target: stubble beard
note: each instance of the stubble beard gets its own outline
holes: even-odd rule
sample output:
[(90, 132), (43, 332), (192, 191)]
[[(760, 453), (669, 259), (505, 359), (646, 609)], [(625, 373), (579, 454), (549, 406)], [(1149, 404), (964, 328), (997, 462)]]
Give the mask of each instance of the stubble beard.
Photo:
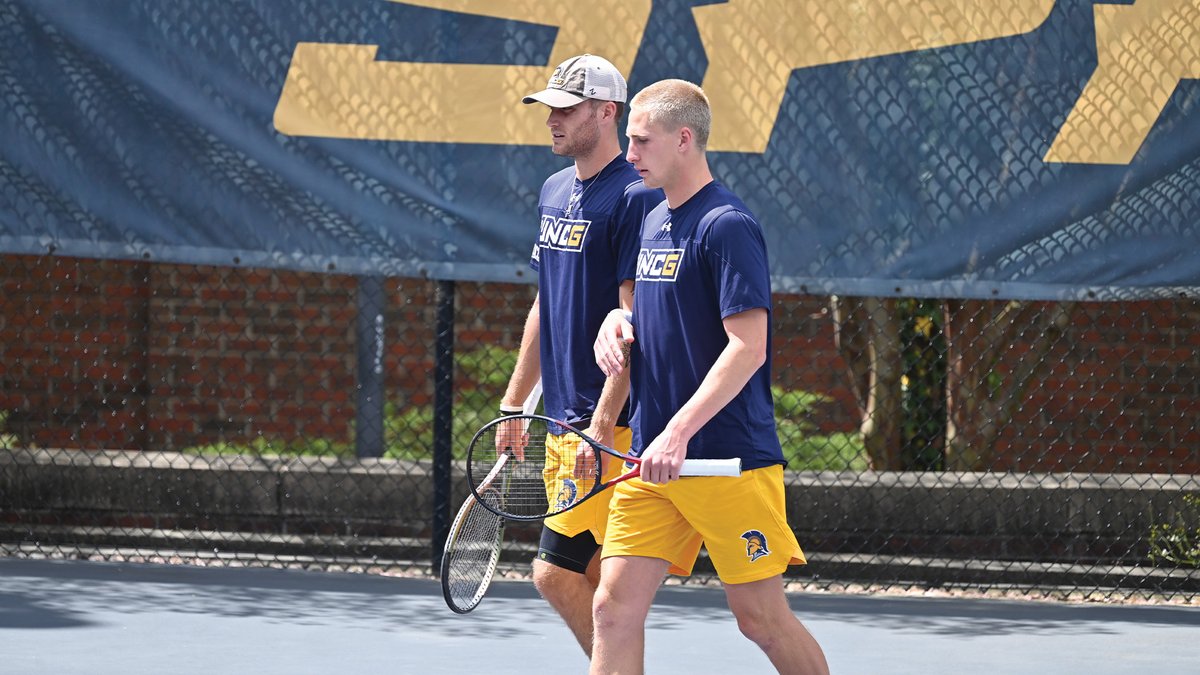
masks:
[(588, 119), (576, 129), (574, 139), (560, 147), (554, 154), (575, 159), (586, 157), (596, 150), (600, 139), (600, 130), (596, 118), (596, 112), (594, 108)]

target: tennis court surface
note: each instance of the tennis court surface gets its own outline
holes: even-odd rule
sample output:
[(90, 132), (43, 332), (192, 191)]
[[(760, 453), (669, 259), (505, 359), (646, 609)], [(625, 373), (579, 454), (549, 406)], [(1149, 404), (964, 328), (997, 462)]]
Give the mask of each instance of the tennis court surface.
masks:
[[(75, 673), (420, 673), (424, 675), (471, 673), (584, 673), (588, 665), (569, 634), (527, 582), (497, 582), (478, 610), (462, 617), (446, 609), (436, 580), (288, 570), (12, 559), (0, 559), (0, 672), (25, 675)], [(1168, 605), (1083, 605), (979, 599), (811, 594), (792, 594), (792, 606), (823, 645), (834, 673), (1192, 673), (1200, 659), (1200, 608)], [(690, 675), (771, 672), (771, 666), (753, 645), (740, 636), (717, 588), (663, 587), (648, 622), (647, 671)]]

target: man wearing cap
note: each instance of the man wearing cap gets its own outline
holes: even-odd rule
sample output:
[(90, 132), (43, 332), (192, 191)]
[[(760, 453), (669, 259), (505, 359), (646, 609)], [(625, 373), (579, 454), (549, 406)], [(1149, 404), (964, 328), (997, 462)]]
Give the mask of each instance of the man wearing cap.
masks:
[[(627, 420), (628, 374), (608, 380), (593, 359), (592, 344), (608, 311), (617, 306), (631, 309), (642, 218), (663, 200), (662, 192), (645, 187), (636, 171), (624, 158), (617, 131), (627, 98), (627, 82), (613, 64), (598, 56), (586, 54), (563, 61), (553, 72), (545, 89), (522, 98), (523, 104), (541, 103), (548, 107), (547, 124), (554, 154), (574, 159), (574, 164), (548, 177), (539, 197), (539, 231), (529, 266), (538, 273), (539, 290), (525, 324), (518, 359), (500, 408), (502, 414), (514, 414), (541, 377), (546, 416), (570, 423), (611, 448), (628, 451), (631, 436)], [(592, 599), (599, 580), (599, 551), (606, 527), (609, 490), (578, 507), (546, 520), (532, 572), (537, 589), (563, 618), (589, 657), (592, 649)], [(578, 443), (566, 436), (547, 439), (548, 452), (575, 452)], [(604, 466), (605, 478), (620, 474), (621, 464), (615, 461)]]

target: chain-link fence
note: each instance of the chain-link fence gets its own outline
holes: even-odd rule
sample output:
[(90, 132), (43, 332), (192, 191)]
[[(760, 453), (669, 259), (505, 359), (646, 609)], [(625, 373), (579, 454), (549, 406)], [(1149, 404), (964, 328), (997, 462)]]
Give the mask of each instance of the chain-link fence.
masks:
[[(0, 269), (0, 546), (5, 555), (171, 560), (429, 573), (452, 514), (466, 493), (459, 460), (474, 430), (493, 415), (513, 364), (533, 286), (391, 279), (46, 257), (4, 256)], [(1200, 586), (1200, 303), (1191, 298), (1116, 303), (1050, 303), (776, 295), (773, 367), (778, 427), (788, 461), (789, 518), (812, 563), (792, 571), (795, 581), (825, 587), (1012, 589), (1092, 600), (1142, 594), (1194, 601)], [(504, 574), (524, 574), (536, 539), (533, 528), (509, 528)], [(702, 563), (694, 580), (707, 581), (710, 569)]]

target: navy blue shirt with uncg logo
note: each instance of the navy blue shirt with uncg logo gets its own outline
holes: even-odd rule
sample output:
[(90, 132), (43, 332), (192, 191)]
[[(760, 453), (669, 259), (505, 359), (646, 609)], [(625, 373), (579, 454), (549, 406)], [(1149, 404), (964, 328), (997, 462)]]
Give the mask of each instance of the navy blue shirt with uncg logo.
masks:
[[(768, 310), (768, 354), (770, 354), (770, 282), (766, 246), (761, 227), (747, 208), (731, 191), (712, 181), (683, 204), (671, 210), (664, 201), (645, 220), (638, 259), (634, 303), (635, 340), (631, 358), (633, 452), (640, 452), (662, 432), (670, 418), (692, 397), (728, 343), (722, 319), (757, 307)], [(688, 446), (688, 458), (743, 458), (743, 470), (784, 463), (775, 425), (768, 359), (734, 398), (693, 436)]]
[[(530, 265), (539, 275), (540, 349), (544, 405), (547, 416), (570, 423), (589, 421), (607, 378), (595, 363), (593, 345), (606, 314), (619, 306), (619, 285), (625, 280), (633, 280), (643, 217), (663, 199), (661, 191), (646, 188), (636, 170), (619, 155), (595, 176), (583, 181), (577, 179), (573, 165), (551, 176), (544, 182), (539, 201), (540, 228)], [(627, 425), (627, 415), (623, 410), (618, 424)]]

